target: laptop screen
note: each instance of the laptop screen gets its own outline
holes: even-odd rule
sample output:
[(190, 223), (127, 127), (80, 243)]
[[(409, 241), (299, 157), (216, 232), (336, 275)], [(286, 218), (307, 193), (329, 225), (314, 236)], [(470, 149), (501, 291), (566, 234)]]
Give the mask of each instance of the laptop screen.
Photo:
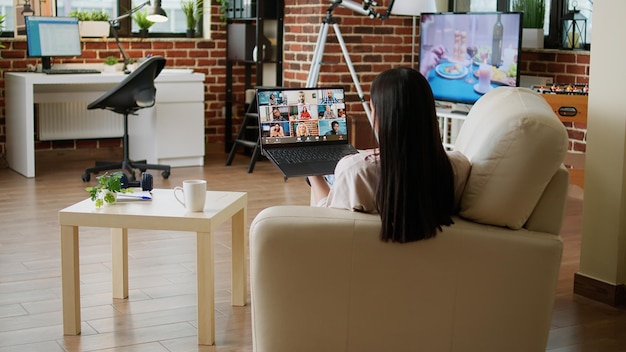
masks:
[(298, 143), (348, 141), (348, 131), (344, 89), (340, 87), (318, 87), (314, 88), (257, 88), (257, 99), (261, 140), (263, 146)]

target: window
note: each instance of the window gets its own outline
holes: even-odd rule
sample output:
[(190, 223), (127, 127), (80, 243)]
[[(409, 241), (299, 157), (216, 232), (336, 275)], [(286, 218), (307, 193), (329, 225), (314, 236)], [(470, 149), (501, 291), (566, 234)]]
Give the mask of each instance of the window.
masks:
[[(110, 18), (114, 18), (145, 2), (144, 0), (56, 0), (56, 12), (57, 16), (67, 16), (73, 10), (89, 11), (96, 10), (103, 10), (109, 13)], [(156, 23), (150, 29), (150, 33), (167, 35), (174, 34), (181, 34), (186, 32), (186, 19), (184, 14), (181, 9), (181, 0), (162, 0), (162, 7), (166, 12), (168, 16), (168, 21), (163, 23)], [(0, 14), (8, 14), (6, 17), (3, 32), (12, 33), (15, 25), (13, 13), (14, 5), (14, 0), (0, 0)], [(120, 36), (128, 36), (138, 32), (138, 26), (129, 18), (120, 21), (121, 26), (118, 32)], [(146, 5), (141, 11), (148, 10), (150, 6)], [(31, 4), (41, 0), (30, 0)], [(21, 3), (25, 0), (17, 0)], [(35, 15), (40, 15), (40, 13), (35, 13)], [(150, 1), (154, 4), (154, 0)]]
[(13, 13), (14, 9), (13, 0), (0, 0), (0, 15), (6, 15), (5, 19), (3, 24), (4, 28), (0, 29), (0, 33), (6, 32), (8, 36), (8, 34), (14, 32), (15, 23)]
[[(91, 0), (67, 0), (63, 1), (57, 1), (57, 10), (58, 14), (67, 13), (74, 9), (79, 9), (83, 10), (90, 9), (106, 10), (110, 13), (112, 18), (125, 13), (131, 9), (141, 5), (146, 0), (101, 0), (97, 1)], [(182, 13), (180, 0), (162, 0), (161, 5), (168, 16), (168, 22), (156, 23), (150, 28), (150, 33), (165, 33), (169, 34), (174, 33), (184, 33), (186, 30), (186, 23), (184, 14)], [(122, 26), (118, 32), (121, 35), (129, 35), (129, 32), (137, 33), (139, 29), (131, 18), (120, 20)], [(147, 5), (139, 11), (147, 11), (151, 5)], [(66, 3), (68, 8), (63, 8)], [(131, 30), (128, 29), (130, 25)]]
[[(593, 0), (545, 0), (546, 12), (546, 19), (544, 25), (544, 32), (546, 36), (546, 48), (556, 48), (560, 47), (561, 20), (562, 16), (575, 7), (582, 12), (580, 13), (587, 18), (587, 44), (591, 43), (592, 23), (592, 16)], [(512, 9), (513, 0), (451, 0), (450, 2), (453, 6), (454, 11), (473, 11), (477, 12), (484, 11), (504, 11)]]

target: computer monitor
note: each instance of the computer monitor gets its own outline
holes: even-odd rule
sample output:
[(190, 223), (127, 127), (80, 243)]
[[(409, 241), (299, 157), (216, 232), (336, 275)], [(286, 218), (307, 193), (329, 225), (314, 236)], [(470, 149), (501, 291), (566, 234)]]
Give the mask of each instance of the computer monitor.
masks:
[(26, 16), (25, 21), (27, 40), (27, 55), (30, 57), (37, 57), (42, 58), (42, 69), (51, 69), (50, 57), (73, 57), (82, 55), (82, 50), (80, 38), (78, 19), (73, 17)]
[(428, 79), (436, 100), (464, 104), (472, 104), (488, 91), (499, 86), (519, 86), (520, 72), (519, 67), (521, 54), (522, 12), (471, 13), (422, 13), (421, 18), (420, 45), (420, 70)]

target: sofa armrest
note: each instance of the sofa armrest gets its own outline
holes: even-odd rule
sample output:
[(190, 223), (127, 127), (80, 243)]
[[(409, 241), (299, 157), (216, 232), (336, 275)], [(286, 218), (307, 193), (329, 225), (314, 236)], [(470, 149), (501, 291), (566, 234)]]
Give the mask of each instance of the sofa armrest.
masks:
[(549, 330), (563, 243), (559, 236), (524, 229), (516, 230), (474, 223), (455, 217), (455, 224), (446, 228), (433, 239), (404, 244), (386, 243), (379, 240), (380, 221), (378, 216), (336, 209), (301, 206), (279, 206), (266, 209), (259, 213), (250, 227), (250, 266), (254, 351), (398, 351), (413, 350), (436, 351), (536, 351), (545, 350)]
[(566, 203), (569, 184), (569, 173), (563, 164), (561, 165), (548, 184), (533, 211), (527, 221), (524, 227), (529, 230), (549, 233), (558, 235), (562, 226)]

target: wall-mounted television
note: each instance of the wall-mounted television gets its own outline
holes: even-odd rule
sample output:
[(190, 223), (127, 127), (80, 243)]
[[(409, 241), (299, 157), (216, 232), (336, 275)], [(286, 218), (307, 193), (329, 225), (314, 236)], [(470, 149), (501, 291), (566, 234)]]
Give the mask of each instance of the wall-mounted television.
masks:
[(520, 73), (518, 68), (520, 63), (522, 28), (522, 12), (505, 12), (473, 13), (425, 13), (421, 14), (420, 32), (419, 68), (429, 81), (436, 100), (455, 103), (472, 104), (488, 91), (499, 86), (519, 86)]
[(51, 68), (50, 57), (73, 57), (82, 55), (82, 50), (80, 38), (78, 18), (69, 17), (26, 16), (25, 21), (27, 40), (27, 55), (30, 57), (37, 57), (42, 58), (42, 65), (44, 70)]

